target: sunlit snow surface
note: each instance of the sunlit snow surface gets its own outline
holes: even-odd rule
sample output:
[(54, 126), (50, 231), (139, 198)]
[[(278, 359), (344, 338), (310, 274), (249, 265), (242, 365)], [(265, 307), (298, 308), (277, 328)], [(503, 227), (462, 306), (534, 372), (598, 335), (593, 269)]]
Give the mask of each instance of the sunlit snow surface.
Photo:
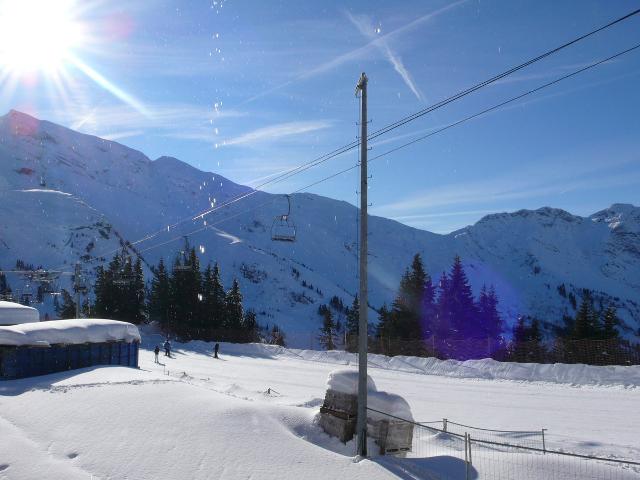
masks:
[[(293, 479), (338, 478), (377, 479), (398, 478), (399, 472), (413, 472), (399, 478), (431, 478), (428, 472), (447, 467), (451, 459), (441, 458), (417, 461), (380, 458), (353, 463), (354, 442), (344, 445), (322, 433), (313, 422), (324, 396), (328, 374), (338, 368), (352, 368), (353, 356), (340, 352), (317, 352), (256, 345), (221, 345), (220, 360), (211, 358), (212, 345), (199, 342), (174, 346), (173, 358), (160, 357), (161, 364), (154, 364), (152, 348), (163, 340), (159, 336), (144, 335), (140, 370), (117, 367), (105, 367), (0, 383), (0, 478), (15, 479), (49, 478), (54, 479), (120, 478), (143, 479)], [(547, 447), (579, 452), (632, 459), (640, 457), (637, 432), (640, 391), (640, 366), (617, 370), (602, 368), (599, 375), (580, 366), (564, 367), (564, 376), (558, 373), (560, 367), (547, 366), (528, 376), (541, 381), (502, 380), (498, 378), (526, 378), (528, 365), (507, 365), (501, 369), (489, 363), (459, 364), (406, 357), (391, 359), (372, 356), (369, 372), (378, 389), (405, 397), (417, 421), (433, 421), (444, 417), (463, 423), (494, 428), (525, 429), (547, 428)], [(536, 457), (534, 472), (547, 464)], [(628, 470), (623, 478), (637, 478), (640, 474)], [(479, 469), (474, 478), (493, 478)], [(531, 478), (548, 478), (542, 469)]]

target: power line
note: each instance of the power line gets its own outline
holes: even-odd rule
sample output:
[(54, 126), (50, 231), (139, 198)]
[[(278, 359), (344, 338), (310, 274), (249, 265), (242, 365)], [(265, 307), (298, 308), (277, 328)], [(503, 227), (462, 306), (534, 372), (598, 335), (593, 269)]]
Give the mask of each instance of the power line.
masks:
[(556, 53), (587, 38), (628, 19), (640, 13), (640, 8), (633, 11), (581, 36), (574, 39), (544, 53), (538, 56), (509, 69), (489, 79), (475, 85), (446, 99), (417, 112), (386, 126), (372, 133), (368, 138), (373, 139), (410, 122), (456, 100), (476, 91), (507, 76), (535, 63)]
[[(563, 44), (492, 77), (421, 110), (385, 126), (367, 136), (368, 141), (374, 139), (395, 129), (474, 92), (554, 54), (602, 31), (626, 20), (640, 13), (640, 8), (633, 11), (602, 26)], [(359, 146), (359, 141), (355, 141), (338, 148), (309, 162), (300, 165), (282, 173), (258, 186), (252, 191), (228, 203), (233, 203), (254, 194), (257, 190), (271, 183), (277, 183), (325, 162), (337, 156), (347, 152)], [(192, 217), (192, 219), (200, 218), (227, 205), (222, 205), (202, 212)]]
[[(385, 126), (367, 135), (367, 139), (371, 140), (385, 134), (470, 94), (552, 55), (600, 32), (626, 20), (640, 13), (640, 9), (635, 10), (604, 25), (563, 44), (492, 77), (421, 110)], [(212, 213), (254, 195), (267, 185), (278, 183), (299, 174), (358, 147), (360, 141), (355, 141), (333, 150), (310, 161), (279, 173), (274, 177), (260, 184), (250, 191), (235, 197), (221, 204), (185, 218), (132, 242), (127, 245), (134, 246), (147, 241), (163, 233), (168, 232), (184, 222), (199, 220)], [(108, 255), (114, 252), (107, 252), (100, 256)], [(375, 156), (371, 161), (381, 156)]]
[[(367, 160), (370, 162), (383, 157), (445, 131), (454, 127), (503, 107), (518, 100), (596, 67), (640, 48), (640, 43), (636, 45), (593, 63), (584, 67), (515, 96), (490, 107), (456, 121), (436, 130), (379, 154)], [(264, 206), (274, 202), (275, 198), (254, 207), (242, 211), (211, 224), (206, 225), (190, 232), (186, 235), (190, 236), (220, 224), (244, 214), (258, 210)], [(356, 164), (338, 171), (291, 192), (292, 194), (299, 193), (312, 187), (337, 177), (343, 174), (358, 168), (361, 164), (357, 163)], [(184, 237), (184, 234), (174, 238), (140, 251), (140, 253), (171, 243)]]

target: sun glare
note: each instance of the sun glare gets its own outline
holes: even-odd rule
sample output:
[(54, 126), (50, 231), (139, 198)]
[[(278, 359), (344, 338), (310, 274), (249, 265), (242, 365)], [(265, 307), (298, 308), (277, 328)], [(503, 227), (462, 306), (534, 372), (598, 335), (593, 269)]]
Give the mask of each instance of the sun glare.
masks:
[(52, 73), (62, 69), (69, 54), (81, 43), (81, 27), (74, 19), (72, 1), (58, 0), (0, 0), (0, 67), (4, 73), (18, 75), (37, 72)]

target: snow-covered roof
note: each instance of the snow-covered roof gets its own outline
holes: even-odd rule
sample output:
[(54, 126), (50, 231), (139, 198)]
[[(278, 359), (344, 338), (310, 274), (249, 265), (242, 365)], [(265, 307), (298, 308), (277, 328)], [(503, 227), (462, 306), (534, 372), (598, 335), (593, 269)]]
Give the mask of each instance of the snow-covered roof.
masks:
[(17, 303), (5, 301), (0, 301), (0, 325), (14, 325), (28, 323), (39, 322), (39, 312), (34, 308), (22, 305)]
[(128, 343), (140, 340), (140, 335), (137, 327), (130, 323), (112, 320), (100, 319), (73, 319), (69, 320), (60, 320), (0, 327), (0, 345), (19, 346), (47, 346), (55, 344), (65, 344), (98, 343), (113, 341), (124, 341)]

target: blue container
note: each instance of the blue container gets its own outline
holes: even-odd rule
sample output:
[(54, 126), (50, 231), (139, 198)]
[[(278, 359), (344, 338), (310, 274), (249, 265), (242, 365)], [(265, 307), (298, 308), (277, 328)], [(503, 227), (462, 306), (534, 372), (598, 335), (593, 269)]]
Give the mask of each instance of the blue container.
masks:
[(65, 345), (53, 345), (49, 347), (27, 346), (12, 346), (0, 345), (0, 380), (9, 380), (36, 376), (99, 365), (117, 365), (138, 368), (139, 342), (128, 343), (120, 341), (118, 342), (92, 343)]

